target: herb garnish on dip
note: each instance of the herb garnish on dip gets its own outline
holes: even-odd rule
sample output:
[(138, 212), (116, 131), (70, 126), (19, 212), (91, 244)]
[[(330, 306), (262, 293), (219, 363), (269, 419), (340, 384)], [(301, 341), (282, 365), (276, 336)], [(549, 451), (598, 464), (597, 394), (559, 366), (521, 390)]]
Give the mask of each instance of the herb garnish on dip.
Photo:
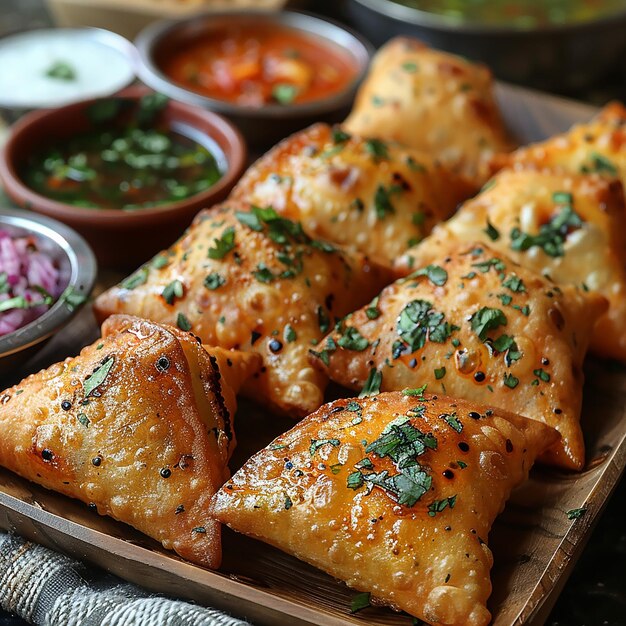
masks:
[(96, 101), (88, 111), (95, 126), (93, 130), (75, 136), (34, 155), (21, 170), (20, 176), (31, 189), (44, 196), (60, 202), (88, 208), (131, 210), (159, 206), (186, 199), (211, 187), (222, 177), (215, 153), (217, 147), (205, 145), (163, 123), (159, 115), (169, 100), (160, 94), (149, 94), (140, 99), (138, 105), (131, 99), (117, 98)]

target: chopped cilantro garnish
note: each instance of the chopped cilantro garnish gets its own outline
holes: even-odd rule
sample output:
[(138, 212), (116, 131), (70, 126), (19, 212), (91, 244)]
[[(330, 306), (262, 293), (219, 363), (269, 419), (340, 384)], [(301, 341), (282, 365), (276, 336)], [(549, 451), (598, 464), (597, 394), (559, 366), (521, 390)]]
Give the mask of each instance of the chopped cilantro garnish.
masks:
[(279, 83), (274, 86), (272, 90), (272, 98), (280, 104), (285, 105), (292, 103), (298, 95), (299, 91), (298, 87), (295, 85), (287, 83)]
[(364, 483), (363, 475), (359, 470), (350, 474), (347, 478), (347, 487), (355, 490), (361, 488)]
[(231, 226), (224, 230), (220, 238), (216, 238), (214, 241), (214, 247), (208, 248), (208, 257), (212, 259), (223, 259), (228, 253), (234, 249), (235, 245), (235, 228)]
[(311, 457), (315, 454), (319, 448), (327, 444), (336, 447), (340, 445), (340, 441), (337, 439), (311, 439), (311, 442), (309, 450)]
[(352, 598), (350, 612), (353, 614), (371, 606), (370, 601), (370, 593), (368, 592), (358, 594)]
[(605, 156), (595, 151), (590, 154), (591, 165), (584, 165), (580, 168), (582, 173), (591, 173), (593, 172), (609, 174), (611, 176), (617, 176), (619, 172), (618, 169), (613, 162)]
[(323, 334), (327, 333), (330, 327), (330, 319), (327, 313), (323, 306), (318, 306), (317, 311), (318, 324), (320, 330)]
[(492, 258), (482, 262), (473, 263), (472, 266), (478, 269), (482, 273), (486, 273), (493, 267), (496, 271), (500, 272), (506, 269), (505, 263), (500, 259), (496, 258)]
[(215, 290), (222, 286), (226, 283), (226, 279), (217, 272), (212, 272), (206, 276), (203, 283), (206, 288), (210, 290)]
[(176, 279), (168, 284), (163, 290), (161, 294), (167, 304), (171, 305), (176, 298), (181, 298), (184, 293), (184, 286), (180, 280)]
[(102, 362), (83, 382), (84, 398), (88, 398), (98, 387), (104, 383), (115, 361), (115, 357), (112, 355), (108, 355)]
[(375, 194), (374, 203), (377, 219), (382, 220), (389, 214), (395, 213), (395, 209), (391, 201), (391, 192), (382, 185), (378, 185)]
[(441, 418), (454, 430), (459, 433), (461, 433), (463, 429), (463, 424), (459, 420), (455, 411), (450, 414), (446, 413), (440, 415), (440, 419)]
[(168, 265), (169, 261), (167, 256), (163, 254), (159, 254), (152, 259), (151, 264), (152, 268), (157, 269), (161, 269)]
[(413, 73), (417, 72), (418, 68), (417, 64), (413, 62), (407, 61), (402, 64), (402, 68), (407, 72), (409, 73)]
[(507, 324), (507, 318), (501, 310), (487, 307), (483, 307), (471, 316), (471, 327), (478, 336), (481, 341), (486, 341), (489, 331), (498, 328), (499, 326)]
[(337, 344), (341, 347), (348, 350), (359, 351), (359, 352), (365, 350), (369, 345), (369, 341), (359, 333), (358, 329), (351, 327), (347, 327), (344, 332), (337, 341)]
[(285, 497), (284, 508), (285, 510), (289, 510), (293, 505), (293, 503), (291, 499), (287, 494)]
[(569, 520), (574, 520), (579, 519), (584, 516), (584, 515), (587, 511), (587, 508), (582, 507), (584, 508), (580, 508), (572, 509), (567, 511), (567, 516)]
[(366, 151), (376, 160), (383, 159), (389, 159), (388, 149), (386, 144), (382, 141), (378, 139), (369, 139), (364, 142)]
[(89, 418), (82, 412), (77, 414), (77, 419), (81, 425), (82, 425), (86, 428), (90, 427), (90, 422)]
[(517, 387), (519, 383), (519, 379), (512, 374), (508, 373), (507, 372), (504, 376), (504, 384), (508, 387), (512, 389), (516, 388)]
[(427, 383), (417, 388), (409, 389), (404, 389), (401, 393), (405, 396), (417, 397), (421, 399), (427, 387)]
[(421, 276), (425, 276), (434, 284), (438, 286), (442, 286), (446, 284), (448, 278), (448, 274), (446, 270), (440, 266), (436, 265), (429, 265), (412, 273), (406, 280), (414, 279)]
[(192, 325), (188, 318), (182, 313), (178, 313), (176, 323), (178, 327), (182, 330), (186, 332), (191, 331)]
[(534, 235), (522, 232), (519, 227), (514, 227), (510, 232), (511, 249), (518, 251), (525, 251), (535, 246), (542, 248), (546, 255), (553, 257), (559, 257), (564, 255), (564, 242), (570, 231), (582, 228), (583, 220), (573, 209), (571, 195), (563, 192), (556, 192), (553, 197), (555, 203), (563, 205), (560, 211), (551, 218), (550, 222), (541, 226), (539, 232)]
[(511, 290), (512, 292), (517, 293), (525, 292), (526, 290), (523, 280), (514, 274), (510, 274), (502, 283), (503, 286)]
[(382, 383), (382, 373), (378, 371), (374, 368), (371, 368), (367, 379), (359, 396), (361, 398), (376, 395), (380, 392), (380, 388)]
[(488, 218), (487, 220), (487, 225), (485, 229), (482, 231), (486, 233), (486, 235), (493, 241), (497, 241), (500, 237), (500, 233), (491, 223)]
[(297, 334), (296, 332), (291, 325), (287, 324), (284, 329), (283, 333), (283, 337), (285, 341), (285, 342), (289, 343), (294, 342), (297, 338)]
[(378, 307), (378, 297), (376, 297), (365, 310), (365, 313), (368, 319), (371, 320), (377, 319), (381, 315), (381, 311)]
[(409, 346), (412, 352), (422, 348), (428, 340), (435, 343), (444, 343), (456, 328), (445, 321), (445, 315), (433, 309), (431, 303), (424, 300), (415, 300), (406, 305), (400, 314), (397, 324), (397, 330), (399, 335)]
[(438, 513), (442, 512), (445, 508), (449, 507), (451, 509), (455, 507), (456, 501), (457, 496), (456, 495), (440, 500), (436, 500), (428, 506), (428, 516), (434, 517)]
[(467, 467), (467, 463), (466, 463), (463, 461), (459, 460), (455, 462), (457, 463), (457, 464), (460, 469), (464, 469)]
[(538, 377), (541, 381), (545, 382), (549, 382), (551, 378), (549, 373), (548, 373), (542, 368), (538, 369), (533, 370), (533, 374)]
[(277, 278), (267, 266), (263, 263), (259, 263), (256, 268), (256, 270), (252, 272), (252, 275), (260, 282), (268, 284), (275, 280)]
[(445, 366), (440, 368), (435, 368), (434, 371), (435, 378), (438, 380), (442, 379), (446, 374), (446, 370)]
[(345, 143), (351, 139), (351, 135), (338, 127), (334, 127), (332, 130), (332, 137), (333, 143), (338, 144)]

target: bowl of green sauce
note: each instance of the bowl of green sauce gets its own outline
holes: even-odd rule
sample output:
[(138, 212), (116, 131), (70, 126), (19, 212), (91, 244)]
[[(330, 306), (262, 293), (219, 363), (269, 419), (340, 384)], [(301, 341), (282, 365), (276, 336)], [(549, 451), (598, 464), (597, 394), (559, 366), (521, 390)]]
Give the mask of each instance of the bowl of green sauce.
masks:
[(589, 87), (623, 64), (623, 56), (626, 52), (626, 2), (622, 0), (349, 0), (348, 10), (356, 25), (377, 45), (396, 35), (412, 35), (435, 47), (487, 64), (498, 78), (537, 88), (568, 93)]
[(150, 255), (167, 246), (184, 231), (198, 211), (224, 199), (244, 169), (246, 154), (245, 145), (238, 131), (228, 122), (216, 114), (188, 105), (172, 101), (160, 94), (134, 89), (114, 97), (85, 101), (60, 108), (29, 114), (16, 124), (0, 156), (0, 178), (10, 198), (20, 206), (57, 219), (75, 228), (92, 246), (101, 265), (105, 267), (126, 268), (145, 261)]

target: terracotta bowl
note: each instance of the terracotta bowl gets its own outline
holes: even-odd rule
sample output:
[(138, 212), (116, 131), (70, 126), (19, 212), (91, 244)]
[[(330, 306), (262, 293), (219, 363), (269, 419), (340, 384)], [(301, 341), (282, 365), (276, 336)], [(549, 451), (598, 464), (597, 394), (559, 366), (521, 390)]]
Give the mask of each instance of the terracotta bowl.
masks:
[[(161, 206), (130, 211), (103, 209), (83, 208), (46, 198), (27, 187), (18, 174), (22, 166), (35, 151), (39, 152), (48, 144), (53, 145), (78, 133), (89, 131), (94, 126), (86, 111), (96, 100), (87, 100), (56, 109), (40, 111), (28, 114), (15, 125), (0, 155), (0, 180), (10, 198), (19, 206), (54, 218), (69, 225), (83, 235), (92, 247), (101, 266), (124, 270), (133, 268), (149, 259), (153, 254), (170, 245), (184, 230), (198, 211), (224, 199), (241, 175), (246, 161), (246, 146), (238, 130), (230, 123), (218, 115), (200, 108), (173, 101), (167, 104), (162, 114), (166, 124), (178, 125), (209, 136), (217, 145), (223, 154), (225, 165), (223, 176), (217, 183), (205, 191), (186, 199)], [(142, 88), (133, 88), (121, 93), (119, 97), (137, 99), (149, 92)]]

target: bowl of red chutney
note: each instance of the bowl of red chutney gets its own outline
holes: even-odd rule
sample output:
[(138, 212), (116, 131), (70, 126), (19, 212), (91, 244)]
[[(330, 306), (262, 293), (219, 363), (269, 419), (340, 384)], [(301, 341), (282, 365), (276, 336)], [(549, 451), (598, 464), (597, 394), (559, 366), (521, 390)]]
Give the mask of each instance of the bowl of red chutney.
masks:
[(358, 86), (368, 67), (372, 46), (358, 34), (329, 20), (305, 13), (289, 11), (274, 12), (248, 11), (244, 13), (205, 14), (186, 19), (157, 22), (143, 30), (135, 41), (140, 60), (138, 74), (147, 85), (176, 99), (214, 111), (227, 117), (237, 124), (248, 141), (256, 147), (266, 147), (293, 132), (317, 121), (339, 122), (348, 113)]

